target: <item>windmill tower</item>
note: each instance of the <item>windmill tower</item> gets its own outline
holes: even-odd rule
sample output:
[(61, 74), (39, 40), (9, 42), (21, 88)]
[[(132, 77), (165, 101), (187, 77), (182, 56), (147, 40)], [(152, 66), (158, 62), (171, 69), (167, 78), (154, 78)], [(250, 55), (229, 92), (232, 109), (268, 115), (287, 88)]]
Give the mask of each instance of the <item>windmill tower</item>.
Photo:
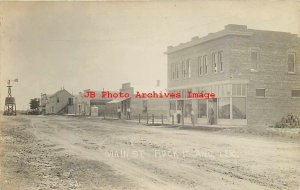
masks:
[[(12, 97), (11, 92), (12, 85), (11, 84), (11, 80), (8, 80), (7, 84), (8, 90), (8, 95), (5, 99), (5, 102), (4, 115), (13, 116), (17, 115), (16, 114), (16, 104), (15, 99), (16, 98)], [(18, 82), (18, 79), (16, 79), (12, 82)]]

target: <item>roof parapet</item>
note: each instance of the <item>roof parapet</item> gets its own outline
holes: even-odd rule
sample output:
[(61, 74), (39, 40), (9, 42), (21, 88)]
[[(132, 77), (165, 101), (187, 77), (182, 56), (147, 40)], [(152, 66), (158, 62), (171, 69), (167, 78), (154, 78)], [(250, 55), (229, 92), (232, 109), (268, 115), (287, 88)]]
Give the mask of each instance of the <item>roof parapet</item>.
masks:
[(191, 38), (191, 42), (192, 41), (200, 39), (198, 36), (195, 36)]
[(230, 24), (224, 26), (225, 30), (232, 31), (247, 31), (247, 26), (245, 25)]
[[(222, 30), (214, 33), (210, 33), (207, 35), (201, 38), (197, 36), (193, 37), (190, 41), (183, 43), (178, 44), (180, 45), (172, 46), (168, 46), (167, 51), (163, 53), (168, 54), (169, 54), (180, 50), (194, 46), (205, 42), (213, 40), (229, 35), (230, 35), (251, 36), (253, 33), (247, 30), (247, 26), (243, 25), (227, 25), (225, 27), (227, 26), (227, 29)], [(237, 29), (235, 30), (232, 29)]]

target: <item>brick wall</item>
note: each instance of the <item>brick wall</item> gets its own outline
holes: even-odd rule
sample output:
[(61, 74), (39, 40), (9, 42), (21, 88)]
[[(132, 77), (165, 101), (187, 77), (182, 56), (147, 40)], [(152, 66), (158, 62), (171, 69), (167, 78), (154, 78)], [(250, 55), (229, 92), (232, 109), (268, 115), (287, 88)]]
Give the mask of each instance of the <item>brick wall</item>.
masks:
[[(247, 121), (249, 125), (256, 125), (273, 124), (281, 119), (281, 117), (289, 113), (300, 115), (300, 98), (291, 98), (291, 89), (300, 89), (300, 40), (296, 35), (283, 32), (277, 32), (247, 29), (245, 26), (238, 26), (230, 25), (224, 30), (235, 30), (239, 32), (246, 32), (248, 35), (227, 35), (188, 47), (174, 52), (168, 53), (168, 88), (185, 88), (190, 85), (203, 85), (213, 82), (220, 82), (225, 80), (229, 80), (240, 81), (238, 80), (248, 81), (247, 89)], [(212, 73), (212, 51), (223, 51), (223, 63), (224, 73)], [(198, 76), (198, 56), (208, 55), (208, 74), (203, 76)], [(294, 75), (287, 72), (287, 51), (294, 51), (296, 54), (296, 71)], [(191, 59), (192, 74), (190, 78), (183, 79), (181, 67), (182, 60)], [(259, 67), (256, 73), (251, 70), (251, 49), (257, 49), (259, 52)], [(179, 63), (179, 80), (172, 80), (171, 63)], [(266, 97), (262, 98), (256, 98), (256, 88), (266, 88)], [(193, 102), (193, 108), (198, 108)], [(196, 40), (200, 38), (192, 38)]]
[[(219, 81), (229, 79), (228, 66), (228, 54), (229, 54), (227, 42), (227, 37), (216, 40), (211, 41), (204, 44), (199, 45), (188, 48), (182, 50), (168, 55), (168, 88), (177, 87), (186, 85), (201, 84), (205, 84), (214, 81)], [(225, 72), (219, 73), (212, 73), (212, 56), (211, 56), (214, 51), (223, 51), (223, 59), (224, 63), (223, 67)], [(207, 75), (198, 76), (198, 56), (202, 56), (204, 55), (208, 55), (207, 66), (208, 64), (208, 71)], [(192, 71), (191, 78), (182, 79), (182, 74), (181, 65), (182, 61), (190, 58), (191, 62)], [(179, 80), (171, 80), (171, 63), (180, 63), (179, 70)]]
[[(273, 124), (281, 119), (281, 117), (289, 113), (300, 115), (300, 98), (291, 98), (291, 90), (294, 88), (300, 88), (300, 82), (299, 42), (296, 37), (296, 36), (285, 33), (277, 33), (261, 31), (253, 31), (254, 35), (248, 38), (244, 37), (243, 38), (234, 36), (230, 37), (228, 40), (230, 55), (230, 71), (233, 79), (245, 79), (249, 80), (247, 98), (247, 117), (249, 125), (268, 125)], [(287, 69), (287, 53), (290, 49), (296, 52), (296, 74), (288, 74)], [(251, 62), (250, 53), (251, 48), (256, 48), (260, 51), (259, 64), (258, 72), (251, 72)], [(266, 88), (266, 98), (256, 98), (256, 88)]]

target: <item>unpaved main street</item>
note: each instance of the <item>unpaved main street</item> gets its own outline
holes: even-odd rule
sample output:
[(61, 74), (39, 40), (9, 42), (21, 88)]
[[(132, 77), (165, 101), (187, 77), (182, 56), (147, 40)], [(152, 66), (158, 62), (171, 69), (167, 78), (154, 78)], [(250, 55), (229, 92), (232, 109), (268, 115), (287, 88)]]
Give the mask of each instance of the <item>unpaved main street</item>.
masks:
[(19, 116), (15, 117), (3, 117), (1, 121), (0, 156), (1, 167), (0, 180), (0, 189), (6, 190), (25, 189), (84, 189), (88, 190), (101, 189), (187, 189), (299, 189), (299, 171), (300, 151), (297, 139), (272, 138), (256, 136), (225, 133), (221, 131), (208, 131), (184, 130), (172, 127), (151, 127), (128, 122), (103, 120), (90, 118), (76, 118), (57, 116)]

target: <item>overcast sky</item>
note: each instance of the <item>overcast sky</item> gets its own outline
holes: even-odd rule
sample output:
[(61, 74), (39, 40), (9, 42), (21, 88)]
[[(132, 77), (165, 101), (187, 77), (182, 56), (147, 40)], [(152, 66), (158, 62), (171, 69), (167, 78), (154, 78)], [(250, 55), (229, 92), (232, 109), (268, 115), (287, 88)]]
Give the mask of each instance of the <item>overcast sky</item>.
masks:
[(145, 2), (30, 2), (0, 3), (1, 34), (0, 39), (1, 84), (1, 109), (4, 105), (4, 99), (7, 94), (5, 84), (8, 79), (18, 78), (19, 82), (13, 86), (13, 94), (16, 98), (18, 109), (29, 109), (29, 98), (40, 97), (40, 93), (47, 93), (51, 94), (63, 87), (74, 95), (85, 89), (100, 90), (104, 88), (108, 90), (118, 90), (123, 82), (131, 82), (136, 90), (150, 90), (155, 87), (156, 80), (160, 80), (165, 88), (167, 75), (166, 69), (167, 61), (165, 53), (168, 45), (175, 45), (189, 40), (194, 36), (204, 36), (211, 32), (222, 30), (226, 24), (242, 24), (254, 29), (282, 31), (300, 34), (299, 2), (293, 1), (236, 1), (216, 0), (214, 1), (169, 1), (159, 2), (155, 1)]

